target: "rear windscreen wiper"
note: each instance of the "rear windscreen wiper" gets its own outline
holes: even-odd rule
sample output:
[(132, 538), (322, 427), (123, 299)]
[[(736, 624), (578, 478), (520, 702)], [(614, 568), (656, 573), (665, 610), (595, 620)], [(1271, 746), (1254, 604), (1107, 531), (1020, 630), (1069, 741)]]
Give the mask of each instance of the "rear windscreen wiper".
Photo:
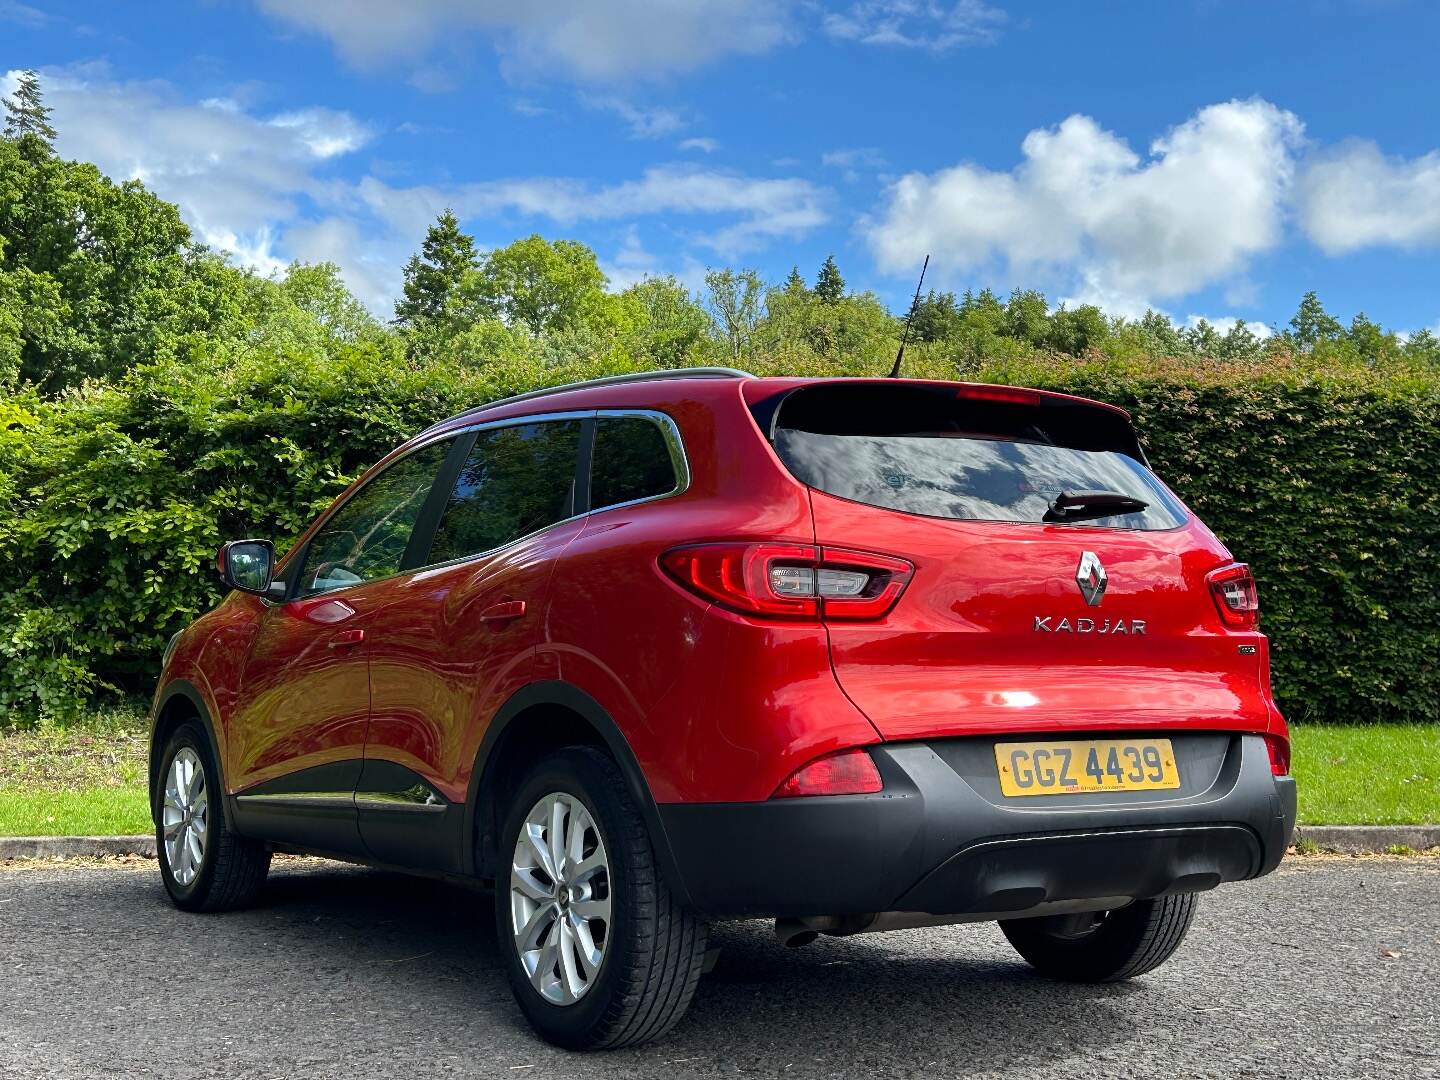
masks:
[(1149, 504), (1144, 501), (1118, 492), (1108, 491), (1081, 491), (1077, 492), (1061, 492), (1050, 504), (1041, 521), (1048, 523), (1066, 523), (1105, 517), (1135, 513), (1145, 510)]

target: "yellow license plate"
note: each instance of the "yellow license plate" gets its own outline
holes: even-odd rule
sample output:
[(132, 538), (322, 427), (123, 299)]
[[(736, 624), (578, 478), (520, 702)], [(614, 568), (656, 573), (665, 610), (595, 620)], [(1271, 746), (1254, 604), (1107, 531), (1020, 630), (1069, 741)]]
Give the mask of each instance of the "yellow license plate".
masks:
[(1002, 794), (1013, 797), (1169, 789), (1179, 788), (1180, 780), (1170, 739), (1122, 739), (1051, 742), (997, 742), (995, 752)]

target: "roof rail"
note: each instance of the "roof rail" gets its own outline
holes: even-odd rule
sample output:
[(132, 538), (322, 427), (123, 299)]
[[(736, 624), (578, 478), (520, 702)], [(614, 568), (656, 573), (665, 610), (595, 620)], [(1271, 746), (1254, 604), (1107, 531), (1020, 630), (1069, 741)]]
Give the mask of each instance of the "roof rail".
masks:
[(633, 372), (558, 385), (506, 397), (464, 411), (432, 425), (426, 431), (432, 431), (445, 424), (501, 406), (561, 393), (573, 390), (632, 382), (672, 379), (707, 378), (755, 378), (752, 373), (729, 367), (694, 367), (688, 368)]

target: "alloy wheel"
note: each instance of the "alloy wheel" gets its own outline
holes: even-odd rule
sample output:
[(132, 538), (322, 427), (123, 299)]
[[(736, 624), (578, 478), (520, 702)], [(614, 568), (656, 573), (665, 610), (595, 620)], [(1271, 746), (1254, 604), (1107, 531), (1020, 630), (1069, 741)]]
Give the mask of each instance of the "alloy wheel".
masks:
[(543, 796), (527, 813), (516, 842), (510, 878), (510, 906), (514, 945), (524, 971), (534, 989), (548, 1002), (563, 1006), (575, 1003), (591, 988), (597, 978), (609, 939), (612, 915), (611, 877), (605, 847), (594, 817), (579, 799), (562, 791)]
[(162, 809), (162, 825), (164, 856), (175, 882), (183, 887), (188, 886), (198, 874), (203, 863), (208, 834), (208, 795), (203, 767), (197, 755), (191, 748), (182, 745), (172, 760), (166, 777)]

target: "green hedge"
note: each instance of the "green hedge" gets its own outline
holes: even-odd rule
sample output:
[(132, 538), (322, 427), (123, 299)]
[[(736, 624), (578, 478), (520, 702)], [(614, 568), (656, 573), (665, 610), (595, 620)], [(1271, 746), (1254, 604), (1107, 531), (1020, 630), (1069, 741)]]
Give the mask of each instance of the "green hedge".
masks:
[[(28, 394), (0, 402), (0, 716), (63, 719), (107, 692), (147, 690), (166, 637), (219, 599), (210, 560), (221, 539), (258, 534), (286, 543), (364, 467), (411, 432), (460, 408), (523, 388), (614, 370), (619, 359), (549, 366), (505, 356), (476, 369), (411, 362), (381, 339), (314, 354), (203, 356), (137, 369), (116, 384), (95, 386), (47, 402)], [(1273, 362), (1263, 370), (1217, 365), (1163, 366), (1040, 358), (983, 366), (975, 377), (1060, 389), (1112, 401), (1132, 410), (1157, 470), (1259, 576), (1265, 630), (1272, 636), (1275, 686), (1292, 719), (1339, 721), (1440, 721), (1440, 499), (1432, 475), (1440, 464), (1440, 387), (1433, 375), (1311, 372)], [(917, 350), (908, 374), (954, 377), (954, 362)]]

